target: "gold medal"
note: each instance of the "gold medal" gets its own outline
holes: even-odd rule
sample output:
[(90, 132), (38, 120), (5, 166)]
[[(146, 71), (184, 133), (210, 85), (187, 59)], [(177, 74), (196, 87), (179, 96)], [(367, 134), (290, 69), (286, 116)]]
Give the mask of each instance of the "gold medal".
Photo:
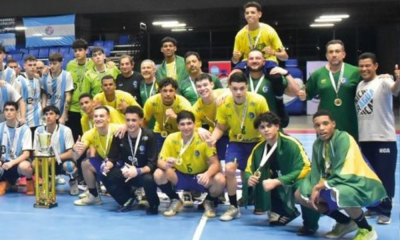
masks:
[(183, 162), (182, 158), (177, 158), (175, 162), (176, 165), (181, 165)]
[(336, 98), (334, 101), (334, 104), (339, 107), (340, 106), (342, 105), (342, 100), (340, 98)]
[(238, 134), (236, 138), (238, 141), (242, 141), (244, 137), (243, 136), (242, 134)]
[(168, 136), (168, 132), (166, 131), (162, 131), (161, 134), (162, 137), (165, 138)]
[(253, 175), (255, 177), (258, 179), (261, 177), (261, 172), (258, 170), (256, 170)]

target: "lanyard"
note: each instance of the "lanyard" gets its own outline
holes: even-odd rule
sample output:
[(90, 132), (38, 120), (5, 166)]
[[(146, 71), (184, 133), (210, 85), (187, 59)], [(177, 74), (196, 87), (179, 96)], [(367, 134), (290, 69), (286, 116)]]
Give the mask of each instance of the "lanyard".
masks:
[[(243, 135), (244, 133), (243, 134), (244, 129), (244, 125), (247, 111), (248, 101), (248, 100), (246, 97), (246, 101), (245, 104), (243, 108), (241, 121), (240, 126), (240, 128), (242, 132)], [(240, 119), (240, 115), (238, 111), (237, 105), (234, 102), (234, 106), (236, 114), (238, 118), (239, 119)]]
[(256, 49), (256, 47), (261, 35), (261, 25), (260, 25), (258, 34), (254, 43), (255, 44), (252, 44), (252, 40), (250, 32), (249, 27), (247, 27), (248, 33), (248, 38), (251, 51), (252, 50)]
[(277, 140), (268, 152), (268, 150), (267, 145), (268, 147), (268, 143), (266, 142), (264, 150), (264, 153), (260, 164), (257, 170), (261, 169), (266, 163), (269, 159), (277, 147)]
[(7, 132), (8, 143), (10, 147), (10, 150), (11, 156), (9, 157), (14, 158), (16, 151), (16, 149), (14, 149), (14, 146), (18, 145), (17, 144), (16, 140), (18, 139), (17, 134), (18, 136), (17, 132), (17, 128), (18, 122), (17, 122), (14, 128), (14, 135), (12, 141), (11, 139), (11, 135), (9, 129), (11, 127), (6, 126)]
[(184, 147), (181, 147), (179, 154), (177, 158), (178, 159), (180, 159), (189, 146), (192, 142), (194, 138), (194, 132), (193, 134), (189, 141), (184, 145), (183, 141), (183, 137), (181, 140), (181, 145)]
[(133, 151), (132, 145), (132, 141), (130, 136), (128, 134), (128, 138), (130, 149), (132, 156), (133, 160), (135, 158), (138, 147), (140, 142), (142, 131), (141, 127), (140, 129), (139, 127), (139, 132), (135, 143), (135, 147)]
[(144, 82), (144, 86), (145, 90), (144, 92), (146, 99), (147, 99), (152, 96), (154, 95), (153, 92), (153, 91), (155, 84), (155, 82), (157, 81), (153, 80), (152, 86), (151, 86), (149, 94), (147, 94), (147, 86), (146, 82)]
[(262, 82), (263, 82), (265, 75), (262, 75), (262, 76), (259, 80), (257, 84), (255, 90), (254, 87), (253, 80), (249, 74), (250, 83), (251, 91), (252, 92), (257, 93), (259, 88), (260, 87)]
[(338, 96), (338, 92), (339, 92), (342, 81), (343, 76), (344, 72), (344, 64), (343, 62), (341, 68), (340, 72), (337, 86), (336, 86), (334, 78), (332, 73), (329, 69), (329, 74), (332, 85), (336, 93), (336, 96)]
[(104, 150), (103, 145), (101, 141), (99, 132), (97, 131), (99, 138), (99, 146), (100, 146), (102, 151), (103, 151), (105, 158), (106, 161), (107, 159), (107, 151), (109, 143), (109, 141), (111, 133), (111, 126), (109, 126), (108, 129), (106, 141), (106, 146)]
[(195, 85), (191, 77), (189, 75), (189, 80), (191, 84), (193, 90), (196, 95), (196, 98), (199, 98)]

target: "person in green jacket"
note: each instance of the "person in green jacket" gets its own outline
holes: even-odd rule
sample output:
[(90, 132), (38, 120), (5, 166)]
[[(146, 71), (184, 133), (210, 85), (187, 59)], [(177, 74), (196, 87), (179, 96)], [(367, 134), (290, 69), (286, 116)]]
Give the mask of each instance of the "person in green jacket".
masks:
[[(248, 185), (254, 188), (253, 195), (254, 193), (255, 214), (261, 214), (265, 211), (269, 211), (269, 222), (271, 226), (284, 226), (297, 217), (299, 213), (295, 206), (294, 197), (294, 192), (301, 183), (310, 170), (310, 162), (304, 149), (300, 142), (296, 139), (279, 131), (280, 127), (280, 119), (275, 113), (271, 112), (260, 114), (254, 121), (254, 126), (265, 139), (255, 146), (249, 158), (245, 173), (245, 178)], [(304, 225), (296, 233), (303, 236), (314, 234), (318, 228), (319, 213), (313, 211), (302, 206)], [(242, 191), (245, 195), (249, 191)], [(245, 200), (248, 197), (244, 196)]]
[(175, 54), (177, 50), (177, 42), (175, 38), (169, 37), (164, 37), (161, 42), (162, 46), (161, 47), (161, 51), (164, 56), (164, 60), (158, 68), (156, 72), (156, 79), (159, 81), (167, 77), (173, 78), (175, 80), (179, 83), (181, 81), (187, 78), (189, 75), (185, 67), (185, 63), (184, 58)]
[[(377, 233), (367, 221), (361, 208), (378, 204), (387, 196), (386, 192), (381, 181), (365, 160), (357, 143), (353, 137), (348, 133), (336, 129), (336, 124), (330, 112), (323, 110), (319, 110), (313, 117), (313, 124), (318, 136), (313, 145), (312, 162), (311, 171), (304, 180), (295, 194), (296, 200), (302, 205), (328, 216), (337, 222), (333, 229), (325, 235), (328, 238), (340, 238), (349, 233), (358, 229), (357, 233), (354, 240), (372, 240), (377, 239)], [(344, 210), (348, 215), (343, 214), (340, 210)]]

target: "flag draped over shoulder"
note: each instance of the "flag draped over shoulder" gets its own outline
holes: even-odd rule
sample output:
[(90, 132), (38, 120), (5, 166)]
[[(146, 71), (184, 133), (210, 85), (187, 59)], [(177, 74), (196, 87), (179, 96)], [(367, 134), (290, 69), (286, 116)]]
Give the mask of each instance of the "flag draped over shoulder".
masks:
[(23, 18), (23, 21), (25, 29), (26, 43), (26, 47), (35, 47), (58, 46), (71, 45), (75, 38), (75, 15), (63, 15), (63, 16), (28, 18)]
[(7, 33), (3, 34), (0, 34), (0, 44), (2, 44), (5, 48), (6, 51), (11, 51), (16, 49), (16, 38), (15, 33)]

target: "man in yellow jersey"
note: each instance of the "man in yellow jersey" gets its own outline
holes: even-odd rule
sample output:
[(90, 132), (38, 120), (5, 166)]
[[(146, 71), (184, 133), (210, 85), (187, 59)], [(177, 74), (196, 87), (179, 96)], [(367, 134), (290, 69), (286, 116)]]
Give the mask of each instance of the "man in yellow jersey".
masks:
[[(216, 123), (216, 117), (217, 109), (223, 102), (223, 98), (231, 94), (228, 89), (221, 89), (213, 90), (214, 86), (214, 81), (213, 83), (212, 78), (209, 74), (203, 73), (194, 79), (196, 90), (200, 97), (197, 101), (193, 106), (193, 112), (195, 116), (196, 122), (195, 120), (196, 127), (200, 137), (205, 141), (211, 136), (211, 133), (215, 127)], [(229, 137), (225, 134), (217, 141), (216, 146), (217, 151), (218, 159), (221, 160), (225, 159), (226, 148), (229, 141)], [(208, 125), (208, 130), (202, 127), (203, 124)]]
[(172, 78), (178, 82), (187, 78), (189, 73), (186, 71), (184, 58), (175, 54), (177, 50), (177, 42), (175, 38), (169, 37), (164, 37), (161, 42), (162, 46), (161, 47), (161, 51), (164, 56), (164, 60), (158, 68), (156, 72), (156, 77), (159, 81), (167, 77)]
[(158, 168), (154, 174), (154, 179), (161, 190), (170, 198), (171, 202), (169, 208), (163, 214), (166, 216), (174, 216), (182, 208), (183, 204), (175, 190), (178, 189), (189, 189), (195, 191), (208, 193), (204, 205), (205, 211), (204, 216), (211, 218), (216, 216), (214, 204), (216, 198), (222, 194), (225, 186), (225, 179), (223, 175), (220, 171), (220, 165), (217, 157), (215, 148), (209, 147), (206, 142), (202, 141), (199, 135), (195, 131), (195, 118), (193, 113), (185, 110), (177, 114), (177, 120), (179, 131), (168, 136), (160, 153), (158, 164)]
[[(81, 140), (80, 136), (73, 147), (73, 156), (74, 160), (78, 159), (90, 147), (91, 149), (89, 158), (82, 162), (82, 170), (83, 176), (89, 191), (82, 195), (81, 199), (75, 201), (74, 204), (78, 206), (95, 205), (99, 205), (103, 203), (96, 187), (96, 180), (100, 181), (100, 174), (106, 174), (113, 166), (112, 162), (107, 160), (114, 133), (117, 131), (118, 125), (108, 123), (110, 120), (110, 111), (104, 106), (97, 106), (94, 111), (94, 128), (84, 133)], [(91, 151), (95, 149), (95, 154)]]
[(132, 95), (128, 93), (121, 90), (116, 90), (116, 86), (114, 77), (110, 75), (106, 75), (101, 79), (102, 87), (102, 92), (95, 95), (93, 99), (96, 102), (101, 105), (108, 106), (112, 107), (118, 111), (122, 119), (124, 118), (124, 112), (127, 106), (138, 106), (140, 107)]
[(240, 216), (240, 212), (238, 207), (236, 194), (237, 182), (235, 173), (238, 168), (243, 171), (245, 169), (249, 155), (254, 147), (260, 140), (260, 135), (257, 130), (253, 128), (253, 122), (256, 117), (261, 114), (269, 111), (266, 100), (262, 96), (247, 91), (247, 79), (244, 73), (238, 72), (229, 76), (229, 85), (232, 95), (227, 97), (224, 102), (217, 110), (217, 124), (211, 135), (207, 141), (210, 146), (215, 146), (216, 142), (221, 138), (226, 130), (230, 127), (229, 136), (229, 143), (226, 154), (225, 161), (225, 173), (227, 181), (227, 188), (229, 200), (231, 205), (227, 211), (219, 219), (223, 221), (229, 221)]
[[(81, 109), (84, 113), (81, 118), (81, 125), (83, 133), (93, 128), (94, 126), (94, 110), (96, 106), (96, 102), (94, 101), (92, 96), (88, 93), (84, 93), (79, 97), (80, 105)], [(125, 119), (120, 116), (119, 112), (115, 109), (109, 106), (105, 106), (109, 109), (110, 115), (110, 123), (120, 124), (124, 124), (125, 123)]]
[[(296, 139), (279, 131), (280, 127), (280, 120), (276, 114), (272, 112), (268, 112), (260, 115), (254, 120), (254, 128), (258, 130), (263, 137), (263, 141), (256, 145), (249, 158), (246, 169), (243, 194), (245, 199), (247, 198), (247, 193), (246, 189), (247, 185), (253, 188), (254, 202), (254, 214), (264, 214), (265, 210), (269, 212), (269, 226), (284, 226), (297, 217), (300, 214), (295, 206), (294, 193), (305, 177), (310, 171), (310, 162), (304, 149), (300, 142)], [(318, 227), (319, 214), (302, 206), (303, 227), (297, 231), (297, 235), (305, 236), (314, 234)]]
[(91, 58), (94, 63), (94, 67), (88, 70), (87, 70), (83, 84), (83, 89), (87, 92), (91, 93), (92, 96), (94, 96), (101, 91), (101, 80), (103, 76), (109, 75), (113, 76), (115, 80), (120, 72), (113, 62), (109, 62), (105, 63), (105, 53), (103, 48), (99, 47), (93, 47), (91, 50)]
[(157, 137), (158, 141), (158, 146), (159, 152), (161, 149), (166, 137), (170, 134), (178, 131), (176, 120), (177, 114), (183, 110), (191, 110), (191, 106), (189, 102), (183, 97), (179, 95), (176, 95), (176, 93), (178, 86), (177, 82), (173, 79), (167, 77), (161, 81), (159, 85), (160, 89), (160, 93), (153, 96), (149, 98), (144, 106), (144, 119), (143, 124), (147, 127), (152, 117), (154, 117), (156, 122), (154, 129), (154, 132)]
[(83, 39), (76, 39), (72, 44), (72, 48), (74, 52), (75, 59), (72, 60), (67, 64), (66, 69), (71, 75), (73, 80), (74, 90), (72, 93), (71, 101), (71, 105), (69, 109), (68, 116), (68, 120), (66, 124), (72, 131), (74, 139), (77, 139), (79, 135), (82, 135), (82, 131), (79, 123), (81, 118), (80, 107), (80, 103), (79, 98), (81, 94), (89, 92), (89, 89), (83, 89), (83, 83), (86, 71), (94, 67), (93, 61), (89, 58), (87, 58), (88, 48), (88, 43)]
[(247, 3), (243, 7), (245, 20), (246, 18), (247, 25), (242, 28), (237, 34), (235, 38), (234, 49), (232, 58), (232, 62), (239, 65), (240, 68), (246, 66), (247, 55), (252, 49), (257, 49), (263, 52), (266, 60), (267, 60), (266, 65), (269, 70), (278, 65), (278, 59), (285, 62), (288, 58), (288, 55), (275, 29), (268, 25), (259, 21), (262, 15), (262, 6), (257, 2), (252, 1)]

